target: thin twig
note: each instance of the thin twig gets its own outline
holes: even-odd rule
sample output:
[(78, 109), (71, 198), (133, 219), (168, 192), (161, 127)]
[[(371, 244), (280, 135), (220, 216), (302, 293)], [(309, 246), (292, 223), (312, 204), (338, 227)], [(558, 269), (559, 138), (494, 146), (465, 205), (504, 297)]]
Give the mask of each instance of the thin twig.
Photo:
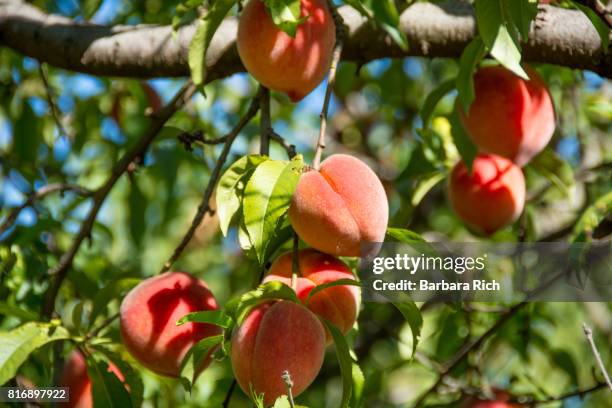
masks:
[(120, 313), (115, 313), (117, 314), (112, 315), (106, 319), (97, 327), (89, 332), (85, 335), (85, 341), (87, 341), (95, 337), (103, 330), (111, 324), (117, 319), (120, 317)]
[(323, 151), (326, 147), (326, 136), (327, 120), (332, 92), (335, 84), (337, 69), (341, 56), (344, 42), (344, 38), (346, 34), (346, 30), (343, 19), (338, 12), (332, 0), (327, 0), (328, 7), (333, 17), (336, 29), (336, 43), (333, 52), (331, 64), (329, 72), (328, 82), (323, 105), (320, 115), (320, 129), (315, 150), (315, 154), (313, 162), (313, 166), (315, 170), (319, 170)]
[(222, 137), (214, 139), (205, 139), (202, 129), (191, 133), (187, 132), (180, 133), (177, 137), (180, 143), (182, 143), (187, 151), (193, 151), (193, 143), (200, 143), (206, 145), (216, 145), (225, 143), (227, 140), (227, 136)]
[(183, 238), (170, 257), (164, 264), (159, 273), (163, 273), (169, 270), (180, 257), (207, 213), (213, 213), (209, 203), (220, 176), (223, 167), (229, 155), (232, 144), (242, 130), (251, 120), (255, 116), (259, 109), (259, 95), (262, 91), (260, 90), (259, 94), (254, 98), (248, 110), (233, 129), (226, 137), (225, 145), (217, 161), (205, 190), (201, 202), (190, 226)]
[(270, 136), (272, 132), (271, 120), (270, 105), (270, 91), (266, 88), (262, 86), (260, 94), (261, 122), (260, 149), (260, 154), (263, 156), (269, 156), (269, 148)]
[(422, 406), (427, 397), (437, 389), (443, 382), (445, 377), (467, 357), (471, 351), (480, 347), (489, 337), (495, 333), (519, 311), (526, 306), (529, 302), (520, 302), (508, 310), (483, 334), (477, 339), (467, 343), (448, 361), (442, 365), (443, 369), (440, 374), (436, 382), (426, 391), (419, 397), (415, 403), (415, 407)]
[(289, 371), (285, 370), (282, 374), (281, 378), (285, 384), (287, 389), (287, 395), (290, 407), (295, 408), (295, 404), (292, 393), (292, 389), (294, 385), (294, 384), (291, 378)]
[(116, 164), (106, 182), (97, 190), (93, 194), (93, 204), (67, 252), (63, 254), (56, 266), (50, 269), (48, 273), (51, 277), (51, 283), (46, 293), (41, 312), (42, 318), (49, 319), (52, 315), (54, 310), (56, 298), (63, 282), (66, 277), (76, 255), (85, 239), (89, 238), (98, 214), (106, 198), (120, 177), (127, 172), (132, 163), (142, 157), (165, 124), (195, 93), (197, 87), (190, 81), (182, 87), (169, 104), (152, 116), (150, 125), (146, 132), (139, 140)]
[(11, 212), (0, 226), (0, 235), (4, 233), (15, 221), (21, 212), (26, 208), (33, 205), (38, 201), (44, 198), (51, 193), (59, 192), (63, 194), (64, 192), (71, 191), (84, 197), (92, 196), (93, 192), (83, 187), (77, 185), (65, 183), (56, 183), (44, 186), (29, 196), (23, 204), (13, 209)]
[(511, 404), (521, 404), (521, 406), (535, 406), (546, 405), (555, 402), (561, 401), (575, 397), (580, 397), (582, 398), (586, 395), (598, 391), (607, 387), (606, 382), (600, 382), (590, 387), (585, 389), (581, 389), (573, 391), (557, 396), (550, 397), (546, 399), (541, 400), (537, 400), (531, 396), (525, 396), (515, 395), (510, 400), (506, 401)]
[(48, 80), (46, 72), (44, 68), (44, 63), (39, 60), (39, 73), (46, 91), (46, 97), (54, 120), (58, 129), (59, 133), (71, 140), (73, 139), (72, 135), (68, 133), (62, 122), (60, 112), (54, 100), (54, 93), (52, 88)]
[(291, 159), (297, 155), (296, 148), (296, 146), (286, 141), (282, 136), (277, 133), (272, 129), (271, 130), (269, 135), (271, 140), (275, 141), (283, 147), (287, 153), (288, 157)]
[(225, 408), (229, 407), (229, 404), (238, 380), (234, 379), (229, 388), (224, 399), (223, 404), (222, 402), (222, 407)]
[(585, 324), (587, 323), (583, 323), (583, 330), (586, 337), (590, 345), (597, 362), (606, 382), (609, 389), (612, 390), (612, 382), (599, 352), (597, 348), (594, 340), (593, 333), (592, 329)]

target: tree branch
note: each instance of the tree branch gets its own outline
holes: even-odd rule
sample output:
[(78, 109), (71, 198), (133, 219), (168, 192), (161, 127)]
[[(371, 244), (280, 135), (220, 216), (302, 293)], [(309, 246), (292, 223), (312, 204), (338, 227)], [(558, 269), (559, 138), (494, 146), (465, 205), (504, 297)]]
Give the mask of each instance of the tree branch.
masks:
[(576, 2), (581, 4), (589, 8), (595, 12), (601, 20), (605, 22), (608, 26), (608, 27), (612, 29), (612, 10), (607, 7), (601, 2), (598, 0), (576, 0)]
[(226, 137), (224, 147), (217, 161), (203, 195), (202, 200), (191, 224), (187, 232), (168, 260), (164, 264), (159, 273), (163, 273), (169, 270), (180, 257), (207, 213), (212, 213), (213, 211), (210, 207), (210, 200), (221, 174), (222, 169), (229, 155), (230, 150), (233, 143), (242, 130), (258, 112), (260, 105), (260, 97), (263, 87), (253, 99), (248, 110), (228, 135)]
[(313, 168), (319, 171), (323, 151), (326, 146), (326, 139), (327, 120), (331, 98), (336, 78), (337, 69), (342, 53), (346, 31), (345, 23), (342, 17), (338, 12), (332, 0), (328, 0), (327, 4), (334, 20), (336, 32), (336, 43), (333, 52), (331, 64), (329, 71), (327, 88), (325, 94), (322, 110), (320, 114), (320, 129), (318, 139), (315, 148), (315, 155), (313, 161)]
[(93, 192), (83, 187), (77, 185), (65, 183), (48, 184), (29, 196), (25, 202), (12, 210), (0, 226), (0, 235), (2, 235), (15, 221), (23, 209), (33, 205), (47, 196), (58, 191), (62, 194), (67, 191), (71, 191), (82, 196), (87, 197), (91, 196)]
[(612, 391), (612, 382), (607, 371), (603, 361), (595, 343), (593, 335), (592, 329), (585, 324), (587, 323), (583, 323), (583, 330), (586, 337), (589, 343), (598, 365), (603, 375), (608, 388)]
[(116, 164), (112, 170), (111, 174), (105, 183), (93, 193), (93, 204), (81, 226), (68, 251), (63, 254), (56, 266), (50, 269), (48, 273), (51, 277), (51, 283), (46, 293), (41, 312), (43, 318), (49, 319), (53, 312), (57, 295), (62, 284), (67, 275), (72, 263), (84, 240), (90, 236), (99, 211), (106, 198), (118, 180), (128, 169), (133, 162), (144, 155), (146, 151), (164, 125), (173, 115), (179, 109), (192, 97), (197, 89), (190, 80), (168, 104), (154, 115), (147, 131), (141, 138)]
[[(188, 76), (189, 70), (187, 59), (189, 45), (195, 30), (195, 24), (182, 27), (174, 36), (170, 26), (139, 25), (106, 27), (48, 14), (20, 0), (0, 0), (0, 44), (23, 54), (58, 67), (99, 76), (115, 76), (143, 78), (177, 76)], [(339, 12), (349, 28), (342, 58), (362, 64), (372, 60), (387, 57), (421, 56), (430, 57), (458, 57), (475, 34), (474, 10), (470, 4), (456, 0), (440, 3), (416, 2), (401, 13), (400, 26), (411, 46), (408, 51), (401, 50), (384, 31), (370, 24), (367, 19), (348, 6), (340, 7)], [(612, 78), (612, 53), (604, 55), (599, 35), (585, 15), (580, 11), (548, 6), (542, 6), (545, 17), (537, 26), (533, 25), (528, 42), (523, 45), (523, 57), (528, 62), (550, 63), (580, 69), (588, 69)], [(243, 70), (235, 45), (237, 22), (235, 18), (229, 18), (221, 24), (208, 49), (206, 63), (209, 81), (226, 77)]]

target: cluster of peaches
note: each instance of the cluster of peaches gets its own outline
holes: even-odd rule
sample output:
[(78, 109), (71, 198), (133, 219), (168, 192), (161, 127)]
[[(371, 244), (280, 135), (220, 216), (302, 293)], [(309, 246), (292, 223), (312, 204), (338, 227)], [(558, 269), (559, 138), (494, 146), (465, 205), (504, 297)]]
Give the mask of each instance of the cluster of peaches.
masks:
[[(338, 256), (359, 257), (365, 244), (383, 242), (388, 221), (388, 201), (380, 180), (366, 164), (349, 155), (331, 155), (320, 167), (302, 174), (291, 203), (289, 217), (295, 232), (311, 249), (299, 250), (297, 263), (293, 261), (293, 252), (285, 253), (273, 262), (263, 282), (279, 281), (294, 289), (301, 304), (283, 300), (267, 301), (251, 308), (232, 333), (230, 357), (236, 380), (247, 395), (263, 395), (265, 406), (273, 404), (276, 398), (287, 393), (285, 371), (291, 374), (293, 396), (298, 395), (312, 383), (321, 368), (326, 348), (333, 340), (323, 321), (333, 325), (344, 335), (356, 324), (360, 302), (359, 288), (351, 285), (329, 286), (310, 296), (315, 287), (339, 280), (355, 279), (351, 270)], [(457, 214), (475, 230), (489, 234), (513, 221), (522, 211), (525, 198), (525, 182), (519, 165), (524, 165), (548, 143), (554, 129), (554, 114), (550, 98), (538, 75), (530, 71), (531, 80), (526, 82), (500, 67), (481, 69), (475, 76), (476, 98), (468, 114), (462, 116), (475, 144), (484, 152), (475, 159), (471, 174), (462, 162), (456, 166), (450, 179), (450, 200)], [(222, 329), (212, 324), (190, 322), (179, 326), (175, 323), (190, 312), (218, 310), (217, 302), (205, 282), (183, 272), (171, 272), (144, 280), (124, 298), (120, 310), (120, 327), (124, 348), (143, 366), (160, 375), (179, 377), (182, 360), (192, 346), (203, 339), (220, 334)], [(327, 74), (335, 41), (334, 22), (324, 0), (301, 0), (303, 21), (293, 38), (276, 28), (262, 0), (251, 0), (242, 11), (238, 32), (238, 49), (245, 67), (264, 86), (286, 94), (294, 101), (300, 100), (317, 86)], [(83, 355), (76, 351), (67, 361), (61, 385), (71, 387), (71, 406), (88, 407), (92, 406), (91, 385)], [(203, 370), (211, 361), (211, 351), (198, 370)], [(123, 380), (121, 372), (111, 363), (109, 369)]]

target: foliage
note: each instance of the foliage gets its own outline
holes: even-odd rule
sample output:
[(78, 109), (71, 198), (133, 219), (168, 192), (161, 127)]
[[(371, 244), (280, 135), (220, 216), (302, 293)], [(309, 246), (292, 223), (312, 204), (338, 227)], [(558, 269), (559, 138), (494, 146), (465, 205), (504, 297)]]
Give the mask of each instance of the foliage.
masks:
[[(35, 192), (55, 182), (83, 186), (95, 191), (111, 174), (113, 166), (139, 139), (163, 103), (167, 103), (186, 79), (104, 79), (53, 68), (0, 47), (0, 226), (23, 204), (15, 222), (0, 231), (0, 386), (24, 377), (39, 387), (53, 385), (55, 358), (67, 356), (75, 347), (86, 348), (95, 401), (102, 406), (140, 406), (141, 400), (156, 407), (220, 406), (231, 387), (233, 376), (227, 353), (232, 330), (255, 304), (275, 298), (299, 302), (292, 288), (274, 282), (259, 286), (260, 276), (276, 255), (292, 247), (293, 232), (285, 215), (300, 176), (312, 160), (325, 84), (296, 106), (283, 95), (272, 93), (272, 127), (301, 153), (293, 158), (273, 139), (269, 156), (259, 154), (261, 125), (258, 117), (245, 126), (231, 150), (210, 204), (214, 210), (207, 215), (174, 268), (188, 271), (207, 281), (224, 310), (189, 314), (175, 324), (210, 322), (223, 328), (223, 334), (198, 342), (183, 361), (180, 380), (163, 379), (138, 366), (123, 348), (115, 319), (121, 299), (135, 284), (159, 271), (190, 226), (223, 145), (197, 142), (187, 150), (178, 135), (200, 130), (207, 141), (226, 136), (248, 109), (258, 85), (244, 73), (208, 84), (205, 60), (208, 47), (222, 20), (238, 14), (235, 0), (121, 2), (109, 11), (107, 1), (79, 2), (32, 2), (47, 11), (82, 19), (93, 18), (111, 25), (142, 23), (172, 24), (175, 29), (195, 22), (196, 31), (187, 54), (193, 82), (202, 90), (169, 121), (150, 148), (115, 185), (75, 259), (57, 299), (54, 319), (47, 323), (40, 313), (50, 281), (48, 272), (68, 250), (94, 199), (69, 190), (26, 203)], [(349, 61), (341, 61), (331, 105), (327, 153), (346, 152), (363, 158), (377, 171), (387, 188), (391, 210), (388, 237), (408, 244), (476, 239), (448, 209), (444, 184), (450, 168), (461, 158), (470, 163), (477, 153), (458, 117), (456, 106), (467, 110), (474, 99), (473, 72), (482, 65), (497, 62), (525, 77), (523, 46), (536, 17), (537, 3), (531, 0), (475, 0), (478, 35), (456, 60), (439, 58), (384, 59), (361, 66)], [(483, 334), (510, 305), (464, 305), (421, 305), (408, 300), (394, 304), (363, 303), (358, 325), (346, 336), (327, 323), (336, 345), (328, 350), (322, 373), (297, 403), (311, 407), (328, 407), (409, 406), (436, 380), (439, 366), (451, 360), (465, 344)], [(556, 66), (535, 65), (551, 89), (559, 124), (549, 147), (526, 168), (529, 198), (524, 218), (489, 239), (498, 242), (610, 239), (611, 218), (612, 103), (610, 81), (595, 74)], [(598, 341), (605, 362), (610, 366), (611, 304), (531, 304), (516, 315), (449, 373), (458, 388), (432, 394), (429, 403), (448, 404), (462, 398), (462, 390), (495, 387), (542, 400), (592, 385), (592, 352), (581, 339), (581, 322), (595, 323), (602, 336)], [(415, 47), (400, 28), (400, 15), (407, 2), (345, 0), (345, 4), (366, 16), (371, 24), (382, 27), (397, 48)], [(302, 20), (295, 0), (265, 1), (277, 25), (292, 36)], [(606, 49), (610, 30), (591, 9), (572, 1), (594, 24)], [(593, 393), (571, 401), (586, 407), (605, 406), (609, 393)], [(116, 376), (107, 370), (110, 361), (119, 367), (130, 387), (128, 394)], [(211, 352), (214, 361), (198, 379), (196, 367)], [(231, 406), (248, 406), (248, 397), (235, 390)], [(289, 407), (284, 398), (274, 406)]]

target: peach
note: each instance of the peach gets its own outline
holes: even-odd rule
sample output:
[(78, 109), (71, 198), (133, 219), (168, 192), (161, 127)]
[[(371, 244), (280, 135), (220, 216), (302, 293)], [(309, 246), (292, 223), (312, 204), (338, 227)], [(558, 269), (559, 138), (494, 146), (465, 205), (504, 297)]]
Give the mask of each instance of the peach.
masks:
[[(87, 371), (87, 366), (85, 358), (79, 351), (73, 351), (70, 355), (65, 364), (61, 374), (59, 383), (61, 387), (68, 387), (70, 395), (70, 402), (59, 405), (71, 408), (89, 408), (93, 407), (92, 388), (92, 383)], [(125, 379), (117, 367), (113, 364), (109, 362), (109, 372), (113, 372), (122, 382)]]
[[(329, 287), (313, 295), (307, 303), (306, 302), (311, 291), (317, 286), (343, 279), (355, 279), (351, 269), (343, 262), (337, 258), (311, 249), (298, 251), (299, 267), (299, 274), (297, 280), (296, 291), (299, 299), (303, 301), (308, 309), (317, 315), (331, 322), (344, 334), (348, 333), (355, 323), (358, 315), (360, 300), (360, 292), (358, 287), (347, 285)], [(290, 287), (292, 283), (292, 263), (293, 259), (292, 252), (287, 252), (274, 261), (263, 282), (281, 281)], [(326, 329), (326, 341), (330, 345), (333, 339)]]
[(375, 247), (365, 246), (384, 242), (388, 219), (388, 202), (383, 185), (374, 172), (365, 163), (349, 155), (337, 154), (329, 157), (322, 163), (319, 171), (311, 170), (302, 175), (292, 198), (292, 202), (288, 212), (292, 226), (301, 239), (310, 246), (322, 252), (338, 256), (360, 256), (363, 252), (372, 253)]
[(231, 361), (234, 374), (239, 385), (247, 395), (251, 395), (251, 387), (257, 395), (264, 394), (264, 406), (270, 406), (278, 397), (288, 392), (282, 376), (286, 370), (290, 373), (293, 383), (292, 394), (296, 396), (303, 392), (312, 382), (318, 374), (323, 363), (325, 348), (325, 333), (322, 324), (313, 313), (301, 305), (288, 301), (278, 301), (261, 304), (252, 310), (232, 336)]
[[(180, 272), (169, 272), (145, 280), (131, 290), (122, 302), (120, 310), (120, 326), (123, 343), (132, 356), (145, 367), (158, 374), (174, 377), (179, 377), (181, 362), (188, 350), (196, 343), (204, 338), (220, 334), (222, 329), (211, 324), (189, 323), (179, 326), (175, 325), (178, 320), (190, 312), (215, 310), (219, 307), (212, 293), (204, 282), (186, 273)], [(200, 370), (204, 369), (210, 362), (210, 357), (204, 361)]]
[(475, 98), (466, 116), (460, 108), (464, 124), (471, 138), (481, 151), (498, 155), (510, 159), (520, 166), (524, 166), (535, 156), (544, 149), (551, 139), (555, 129), (555, 113), (551, 97), (542, 79), (535, 70), (526, 67), (530, 80), (524, 80), (503, 67), (493, 66), (480, 69), (474, 76)]
[(292, 101), (296, 102), (302, 99), (320, 84), (329, 70), (335, 41), (335, 27), (333, 19), (324, 0), (301, 0), (301, 17), (306, 20), (298, 26), (296, 34), (292, 37), (278, 28), (274, 23), (262, 0), (249, 0), (241, 14), (238, 27), (237, 44), (239, 55), (248, 72), (259, 82), (270, 89), (287, 94)]
[(525, 180), (521, 169), (510, 161), (498, 156), (487, 154), (480, 154), (473, 162), (472, 175), (463, 162), (459, 162), (452, 171), (449, 183), (449, 195), (451, 206), (464, 223), (478, 232), (486, 235), (490, 235), (501, 228), (514, 222), (522, 212), (524, 207), (526, 192)]

